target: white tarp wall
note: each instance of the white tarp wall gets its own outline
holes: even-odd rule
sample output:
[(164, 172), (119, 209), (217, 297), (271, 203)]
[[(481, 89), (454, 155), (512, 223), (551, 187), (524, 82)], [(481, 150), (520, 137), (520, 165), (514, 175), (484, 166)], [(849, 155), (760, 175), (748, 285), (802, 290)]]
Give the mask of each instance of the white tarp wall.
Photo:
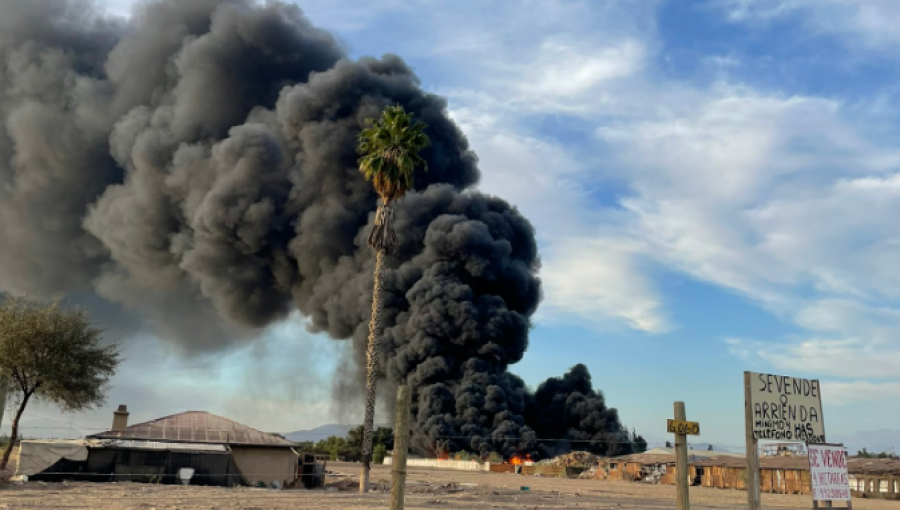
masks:
[(50, 467), (60, 460), (65, 459), (75, 461), (86, 461), (88, 457), (87, 440), (23, 440), (20, 444), (19, 457), (15, 476), (32, 476), (41, 472)]
[[(473, 471), (489, 471), (490, 463), (480, 463), (476, 461), (444, 460), (432, 459), (407, 459), (407, 466), (414, 467), (427, 467), (456, 470)], [(392, 465), (392, 457), (388, 456), (384, 458), (384, 465)]]

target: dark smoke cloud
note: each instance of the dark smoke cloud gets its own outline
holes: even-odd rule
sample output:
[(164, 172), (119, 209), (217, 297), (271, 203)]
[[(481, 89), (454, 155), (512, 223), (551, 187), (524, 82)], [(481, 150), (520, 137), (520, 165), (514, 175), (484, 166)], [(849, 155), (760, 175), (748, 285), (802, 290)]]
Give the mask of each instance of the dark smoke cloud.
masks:
[[(576, 446), (606, 453), (630, 451), (630, 438), (581, 365), (530, 394), (523, 381), (506, 370), (526, 352), (530, 318), (540, 302), (539, 262), (533, 226), (508, 203), (470, 189), (478, 180), (477, 159), (457, 126), (448, 118), (446, 101), (423, 91), (411, 69), (396, 55), (350, 61), (330, 34), (313, 26), (296, 6), (247, 0), (160, 0), (142, 4), (129, 21), (103, 18), (87, 0), (13, 0), (0, 3), (0, 208), (0, 291), (37, 293), (68, 292), (99, 309), (126, 310), (140, 322), (119, 321), (135, 331), (146, 327), (192, 354), (224, 349), (299, 308), (317, 331), (354, 342), (357, 365), (341, 372), (339, 391), (357, 391), (370, 309), (373, 259), (365, 243), (377, 198), (356, 169), (355, 139), (365, 121), (389, 105), (401, 104), (429, 125), (428, 172), (417, 176), (415, 191), (399, 203), (395, 214), (400, 243), (386, 270), (382, 369), (387, 382), (412, 384), (418, 448), (425, 450), (549, 454)], [(566, 438), (564, 442), (542, 442), (541, 437)]]
[[(593, 389), (590, 373), (585, 365), (577, 364), (561, 378), (551, 378), (541, 384), (527, 406), (526, 418), (541, 437), (559, 439), (559, 441), (543, 443), (544, 447), (552, 451), (565, 451), (571, 449), (584, 449), (609, 455), (617, 455), (631, 453), (633, 437), (622, 427), (616, 409), (607, 408), (602, 393)], [(638, 435), (637, 440), (643, 442), (643, 438)]]

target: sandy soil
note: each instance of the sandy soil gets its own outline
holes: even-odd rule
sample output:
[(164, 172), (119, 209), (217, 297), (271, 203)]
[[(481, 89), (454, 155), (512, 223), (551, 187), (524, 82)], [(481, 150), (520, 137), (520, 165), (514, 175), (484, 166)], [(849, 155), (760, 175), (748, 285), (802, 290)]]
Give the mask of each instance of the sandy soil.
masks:
[[(329, 490), (283, 490), (168, 486), (128, 483), (31, 483), (0, 488), (0, 509), (169, 510), (259, 510), (317, 509), (328, 510), (383, 509), (388, 508), (390, 471), (388, 467), (373, 468), (372, 482), (379, 488), (363, 496), (346, 487), (351, 487), (358, 467), (351, 464), (330, 464), (329, 469), (340, 474), (329, 478)], [(480, 509), (546, 509), (551, 510), (588, 509), (646, 510), (674, 509), (675, 487), (589, 480), (566, 480), (512, 475), (410, 468), (406, 502), (407, 509), (475, 510)], [(691, 488), (692, 508), (698, 510), (745, 509), (745, 493), (739, 491)], [(763, 495), (765, 509), (796, 508), (812, 508), (809, 496)], [(859, 510), (900, 509), (900, 502), (856, 500), (853, 506)], [(530, 491), (520, 490), (527, 485)]]

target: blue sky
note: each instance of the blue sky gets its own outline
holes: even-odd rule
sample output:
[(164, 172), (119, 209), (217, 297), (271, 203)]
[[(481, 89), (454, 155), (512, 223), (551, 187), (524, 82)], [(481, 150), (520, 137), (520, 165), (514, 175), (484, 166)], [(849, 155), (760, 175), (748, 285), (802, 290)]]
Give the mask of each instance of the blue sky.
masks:
[[(415, 67), (425, 89), (447, 97), (450, 109), (481, 159), (482, 189), (515, 203), (538, 228), (545, 293), (525, 359), (512, 369), (533, 385), (582, 361), (629, 426), (661, 439), (674, 400), (686, 400), (689, 417), (703, 422), (703, 441), (738, 447), (742, 444), (742, 370), (768, 371), (823, 379), (827, 433), (842, 434), (892, 427), (900, 418), (900, 407), (884, 404), (900, 396), (900, 169), (898, 94), (900, 3), (890, 0), (508, 0), (443, 2), (435, 0), (312, 0), (298, 3), (316, 25), (334, 31), (353, 57), (397, 53)], [(301, 317), (271, 329), (256, 343), (216, 358), (186, 361), (149, 338), (135, 344), (106, 409), (69, 419), (86, 427), (105, 427), (117, 399), (132, 399), (135, 418), (147, 419), (189, 408), (209, 409), (267, 430), (290, 430), (356, 418), (352, 412), (340, 416), (330, 397), (331, 370), (346, 358), (340, 344), (305, 333)], [(128, 13), (129, 0), (106, 0), (112, 12)], [(36, 407), (33, 416), (54, 418), (50, 409)], [(301, 360), (302, 376), (283, 360)]]

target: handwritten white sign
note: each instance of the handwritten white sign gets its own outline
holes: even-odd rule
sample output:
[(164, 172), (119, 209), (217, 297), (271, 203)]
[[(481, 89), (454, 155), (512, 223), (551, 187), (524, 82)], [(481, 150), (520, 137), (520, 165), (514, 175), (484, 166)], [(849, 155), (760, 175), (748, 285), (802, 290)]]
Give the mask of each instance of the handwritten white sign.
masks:
[(809, 444), (808, 450), (813, 496), (814, 501), (849, 501), (851, 498), (847, 465), (847, 456), (845, 447), (836, 446)]
[(815, 443), (825, 443), (821, 401), (821, 395), (819, 381), (761, 373), (750, 373), (750, 402), (753, 415), (753, 434), (756, 439), (781, 440)]

